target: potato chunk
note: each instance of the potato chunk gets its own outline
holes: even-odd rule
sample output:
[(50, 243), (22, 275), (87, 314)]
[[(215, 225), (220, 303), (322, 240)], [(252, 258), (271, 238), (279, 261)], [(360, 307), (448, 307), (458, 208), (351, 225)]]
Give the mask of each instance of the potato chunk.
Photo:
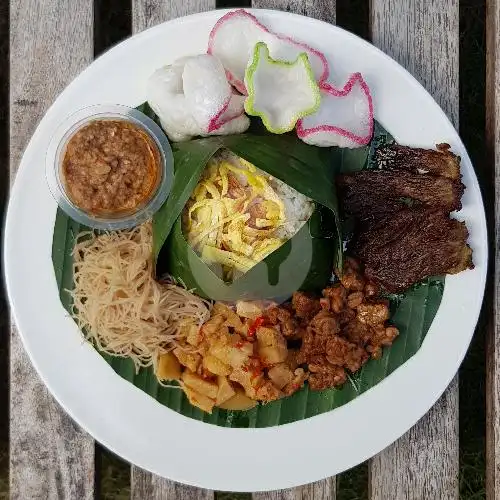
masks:
[(263, 378), (262, 374), (253, 373), (244, 367), (246, 369), (236, 369), (230, 374), (229, 379), (241, 385), (244, 389), (247, 395), (251, 397), (255, 398), (257, 393), (257, 389), (262, 382)]
[(257, 330), (258, 354), (261, 360), (265, 366), (269, 366), (275, 364), (285, 361), (288, 352), (285, 338), (280, 332), (273, 328), (265, 327), (259, 327)]
[(187, 323), (181, 327), (182, 332), (185, 336), (187, 343), (195, 347), (197, 347), (202, 340), (201, 329), (196, 324), (192, 323)]
[(201, 361), (201, 356), (197, 353), (191, 353), (179, 347), (172, 351), (179, 361), (181, 365), (186, 366), (191, 372), (196, 372), (199, 365)]
[(283, 343), (286, 345), (285, 339), (281, 335), (276, 329), (269, 327), (258, 327), (256, 333), (259, 346), (264, 347), (274, 346), (279, 343)]
[(220, 329), (224, 322), (225, 321), (223, 316), (221, 315), (213, 315), (208, 321), (203, 324), (202, 329), (203, 334), (207, 335), (209, 336), (214, 334)]
[(234, 396), (236, 393), (234, 389), (226, 377), (220, 376), (218, 378), (218, 391), (216, 401), (216, 405), (219, 406)]
[(267, 380), (258, 387), (256, 395), (257, 399), (264, 402), (269, 402), (274, 401), (283, 396), (280, 391), (271, 381)]
[(231, 308), (224, 304), (220, 302), (216, 302), (213, 307), (213, 311), (215, 314), (219, 314), (225, 318), (225, 325), (233, 328), (237, 331), (239, 331), (243, 328), (243, 324), (240, 318)]
[(215, 400), (212, 399), (203, 394), (201, 394), (185, 384), (181, 384), (182, 388), (184, 391), (190, 403), (194, 406), (199, 408), (204, 411), (208, 413), (212, 413), (213, 408), (215, 405)]
[(285, 361), (287, 357), (287, 351), (286, 347), (278, 346), (270, 346), (268, 347), (263, 347), (258, 350), (258, 354), (264, 366), (271, 366)]
[(269, 369), (268, 375), (274, 385), (279, 389), (281, 389), (291, 382), (293, 378), (293, 373), (289, 367), (285, 363), (281, 363), (276, 365)]
[(203, 359), (203, 367), (211, 373), (215, 375), (228, 376), (231, 372), (231, 367), (223, 362), (219, 359), (212, 355), (208, 354)]
[(257, 402), (248, 397), (242, 389), (236, 389), (236, 393), (234, 396), (218, 406), (223, 409), (230, 410), (240, 410), (238, 411), (248, 410), (256, 406)]
[(288, 396), (292, 394), (302, 388), (304, 384), (308, 377), (308, 374), (301, 368), (297, 368), (294, 372), (293, 379), (282, 389), (284, 394)]
[(217, 358), (224, 363), (234, 368), (238, 368), (245, 364), (249, 357), (244, 351), (235, 347), (231, 347), (226, 345), (214, 344), (210, 349), (209, 353)]
[(218, 390), (218, 385), (215, 383), (204, 379), (195, 374), (188, 370), (185, 370), (182, 375), (181, 378), (184, 384), (189, 387), (195, 391), (208, 397), (211, 399), (215, 400), (217, 396)]
[(236, 313), (241, 317), (250, 319), (254, 320), (263, 314), (262, 304), (257, 302), (247, 301), (236, 301)]
[(159, 380), (178, 380), (181, 375), (181, 365), (176, 357), (173, 352), (170, 352), (160, 355), (157, 368), (156, 374)]

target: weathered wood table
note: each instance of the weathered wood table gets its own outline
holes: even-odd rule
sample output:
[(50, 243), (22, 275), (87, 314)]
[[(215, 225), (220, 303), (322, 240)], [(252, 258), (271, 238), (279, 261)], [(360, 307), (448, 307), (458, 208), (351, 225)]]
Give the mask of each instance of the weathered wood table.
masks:
[[(93, 16), (94, 0), (11, 0), (10, 25), (10, 141), (12, 182), (23, 151), (38, 122), (58, 94), (94, 58), (94, 24), (100, 21)], [(34, 371), (14, 328), (11, 343), (10, 455), (11, 498), (17, 500), (46, 499), (91, 499), (96, 494), (94, 440), (74, 424), (52, 398)], [(457, 127), (459, 111), (459, 0), (371, 0), (369, 17), (372, 42), (398, 61), (424, 84)], [(375, 500), (400, 499), (458, 499), (458, 386), (456, 378), (433, 409), (407, 434), (370, 461), (370, 498)], [(500, 183), (500, 0), (489, 0), (487, 16), (487, 130), (489, 158), (498, 191)], [(489, 499), (500, 499), (500, 327), (492, 322), (489, 333), (488, 366), (487, 478)], [(175, 17), (216, 8), (216, 0), (132, 0), (132, 29), (133, 33)], [(179, 485), (132, 466), (131, 489), (133, 499), (211, 499), (215, 493)], [(336, 1), (330, 0), (248, 0), (253, 7), (283, 9), (336, 23)], [(254, 500), (317, 499), (336, 499), (335, 477), (314, 484), (291, 490), (254, 494)], [(498, 272), (495, 276), (495, 306), (500, 306)], [(496, 228), (500, 226), (500, 210), (496, 208)]]

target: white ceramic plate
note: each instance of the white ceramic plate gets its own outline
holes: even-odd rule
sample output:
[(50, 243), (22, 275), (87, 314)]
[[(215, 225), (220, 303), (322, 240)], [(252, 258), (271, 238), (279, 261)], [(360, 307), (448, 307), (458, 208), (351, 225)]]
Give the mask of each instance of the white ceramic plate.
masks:
[(464, 357), (476, 324), (483, 296), (487, 263), (486, 224), (479, 186), (469, 158), (459, 137), (444, 113), (420, 84), (394, 61), (366, 42), (334, 26), (304, 17), (275, 11), (254, 11), (269, 28), (294, 36), (325, 52), (331, 64), (333, 83), (342, 84), (352, 72), (362, 72), (373, 93), (376, 118), (402, 143), (430, 147), (439, 142), (448, 142), (462, 158), (463, 180), (467, 187), (459, 217), (466, 221), (471, 234), (470, 243), (474, 252), (475, 269), (447, 278), (442, 304), (422, 347), (413, 358), (374, 388), (341, 408), (306, 420), (277, 427), (258, 429), (227, 429), (192, 420), (164, 407), (116, 374), (89, 345), (83, 344), (77, 328), (60, 303), (51, 260), (52, 236), (56, 205), (46, 184), (43, 160), (51, 137), (58, 125), (71, 113), (84, 106), (99, 103), (117, 103), (134, 106), (144, 101), (146, 78), (157, 68), (181, 56), (205, 52), (209, 31), (222, 13), (215, 11), (170, 21), (124, 41), (91, 64), (59, 97), (42, 120), (25, 152), (10, 199), (5, 232), (5, 268), (8, 291), (14, 315), (25, 346), (39, 374), (57, 400), (78, 423), (105, 446), (134, 464), (176, 481), (207, 488), (237, 491), (253, 491), (292, 487), (317, 480), (343, 471), (369, 458), (397, 439), (428, 411), (450, 382)]

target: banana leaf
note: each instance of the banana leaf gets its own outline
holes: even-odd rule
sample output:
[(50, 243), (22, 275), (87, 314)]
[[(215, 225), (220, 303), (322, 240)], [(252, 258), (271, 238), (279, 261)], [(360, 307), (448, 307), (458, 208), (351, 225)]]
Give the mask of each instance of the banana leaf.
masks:
[(226, 283), (204, 263), (187, 243), (182, 232), (180, 218), (176, 222), (165, 247), (169, 274), (181, 280), (184, 285), (198, 295), (212, 300), (233, 301), (240, 299), (256, 299), (273, 298), (282, 301), (287, 300), (295, 290), (316, 290), (324, 288), (331, 278), (335, 241), (313, 236), (315, 229), (321, 222), (316, 220), (321, 217), (321, 209), (316, 209), (308, 222), (300, 229), (296, 235), (234, 282)]
[[(341, 266), (340, 233), (338, 229), (322, 231), (321, 227), (340, 228), (334, 179), (334, 158), (330, 151), (307, 145), (294, 136), (242, 134), (231, 136), (206, 138), (173, 145), (175, 172), (173, 187), (167, 201), (153, 218), (154, 252), (157, 259), (157, 274), (167, 273), (203, 297), (218, 300), (236, 300), (242, 298), (273, 298), (288, 299), (295, 290), (313, 290), (327, 286), (334, 265)], [(310, 219), (290, 240), (232, 283), (227, 283), (203, 262), (186, 241), (181, 228), (181, 213), (209, 160), (219, 149), (227, 149), (257, 166), (262, 170), (279, 179), (316, 202), (322, 220), (332, 219), (331, 223), (319, 225)]]
[[(388, 296), (391, 306), (391, 322), (400, 329), (400, 335), (390, 348), (385, 348), (380, 360), (371, 360), (341, 388), (322, 391), (310, 391), (307, 385), (291, 397), (265, 405), (260, 405), (249, 411), (237, 412), (217, 409), (210, 415), (191, 406), (180, 389), (160, 386), (152, 369), (142, 369), (136, 374), (132, 361), (126, 358), (114, 357), (100, 353), (116, 373), (167, 407), (187, 417), (223, 427), (260, 428), (294, 422), (333, 410), (346, 404), (370, 389), (401, 366), (418, 351), (439, 308), (444, 288), (444, 278), (431, 278), (419, 284), (402, 294)], [(70, 312), (71, 299), (66, 290), (73, 287), (73, 274), (71, 253), (77, 233), (85, 229), (67, 217), (62, 211), (58, 210), (54, 227), (52, 257), (55, 275), (63, 306)], [(328, 153), (338, 157), (336, 165), (340, 171), (351, 172), (373, 166), (373, 147), (368, 147), (350, 151), (335, 150)], [(382, 128), (377, 126), (374, 141), (392, 142), (390, 135)], [(312, 232), (321, 214), (316, 212), (310, 227)], [(176, 217), (171, 224), (176, 222)]]

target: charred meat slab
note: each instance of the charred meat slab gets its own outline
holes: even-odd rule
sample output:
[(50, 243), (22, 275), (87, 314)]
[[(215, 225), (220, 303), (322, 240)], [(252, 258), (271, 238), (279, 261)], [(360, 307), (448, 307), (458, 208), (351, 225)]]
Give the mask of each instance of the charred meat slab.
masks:
[(344, 214), (356, 218), (357, 228), (349, 247), (351, 253), (364, 263), (366, 277), (391, 292), (399, 292), (428, 277), (446, 274), (454, 274), (473, 267), (471, 248), (467, 245), (468, 231), (464, 223), (450, 217), (450, 212), (461, 209), (461, 198), (465, 188), (460, 179), (460, 158), (449, 151), (449, 145), (437, 145), (437, 150), (427, 150), (397, 145), (381, 146), (375, 153), (378, 169), (361, 171), (352, 174), (339, 176), (337, 180)]
[(449, 178), (427, 174), (417, 174), (404, 171), (381, 171), (367, 170), (352, 174), (339, 176), (337, 181), (341, 194), (345, 211), (352, 215), (365, 217), (370, 210), (382, 213), (384, 212), (389, 213), (404, 207), (403, 199), (410, 199), (422, 204), (434, 207), (439, 207), (446, 211), (461, 210), (461, 198), (464, 191), (464, 185), (459, 181), (454, 181)]
[(392, 169), (399, 170), (404, 170), (415, 173), (428, 173), (433, 175), (445, 177), (455, 181), (460, 180), (460, 157), (451, 152), (449, 144), (438, 144), (435, 150), (431, 150), (411, 147), (394, 144), (383, 146), (378, 148), (375, 154), (375, 158), (378, 169), (388, 170)]
[(368, 278), (378, 283), (390, 292), (399, 292), (428, 277), (446, 274), (454, 274), (473, 267), (472, 258), (472, 251), (467, 244), (468, 233), (465, 223), (453, 219), (439, 209), (427, 208), (411, 209), (407, 208), (400, 211), (361, 232), (353, 243), (352, 250), (365, 264), (365, 273)]

